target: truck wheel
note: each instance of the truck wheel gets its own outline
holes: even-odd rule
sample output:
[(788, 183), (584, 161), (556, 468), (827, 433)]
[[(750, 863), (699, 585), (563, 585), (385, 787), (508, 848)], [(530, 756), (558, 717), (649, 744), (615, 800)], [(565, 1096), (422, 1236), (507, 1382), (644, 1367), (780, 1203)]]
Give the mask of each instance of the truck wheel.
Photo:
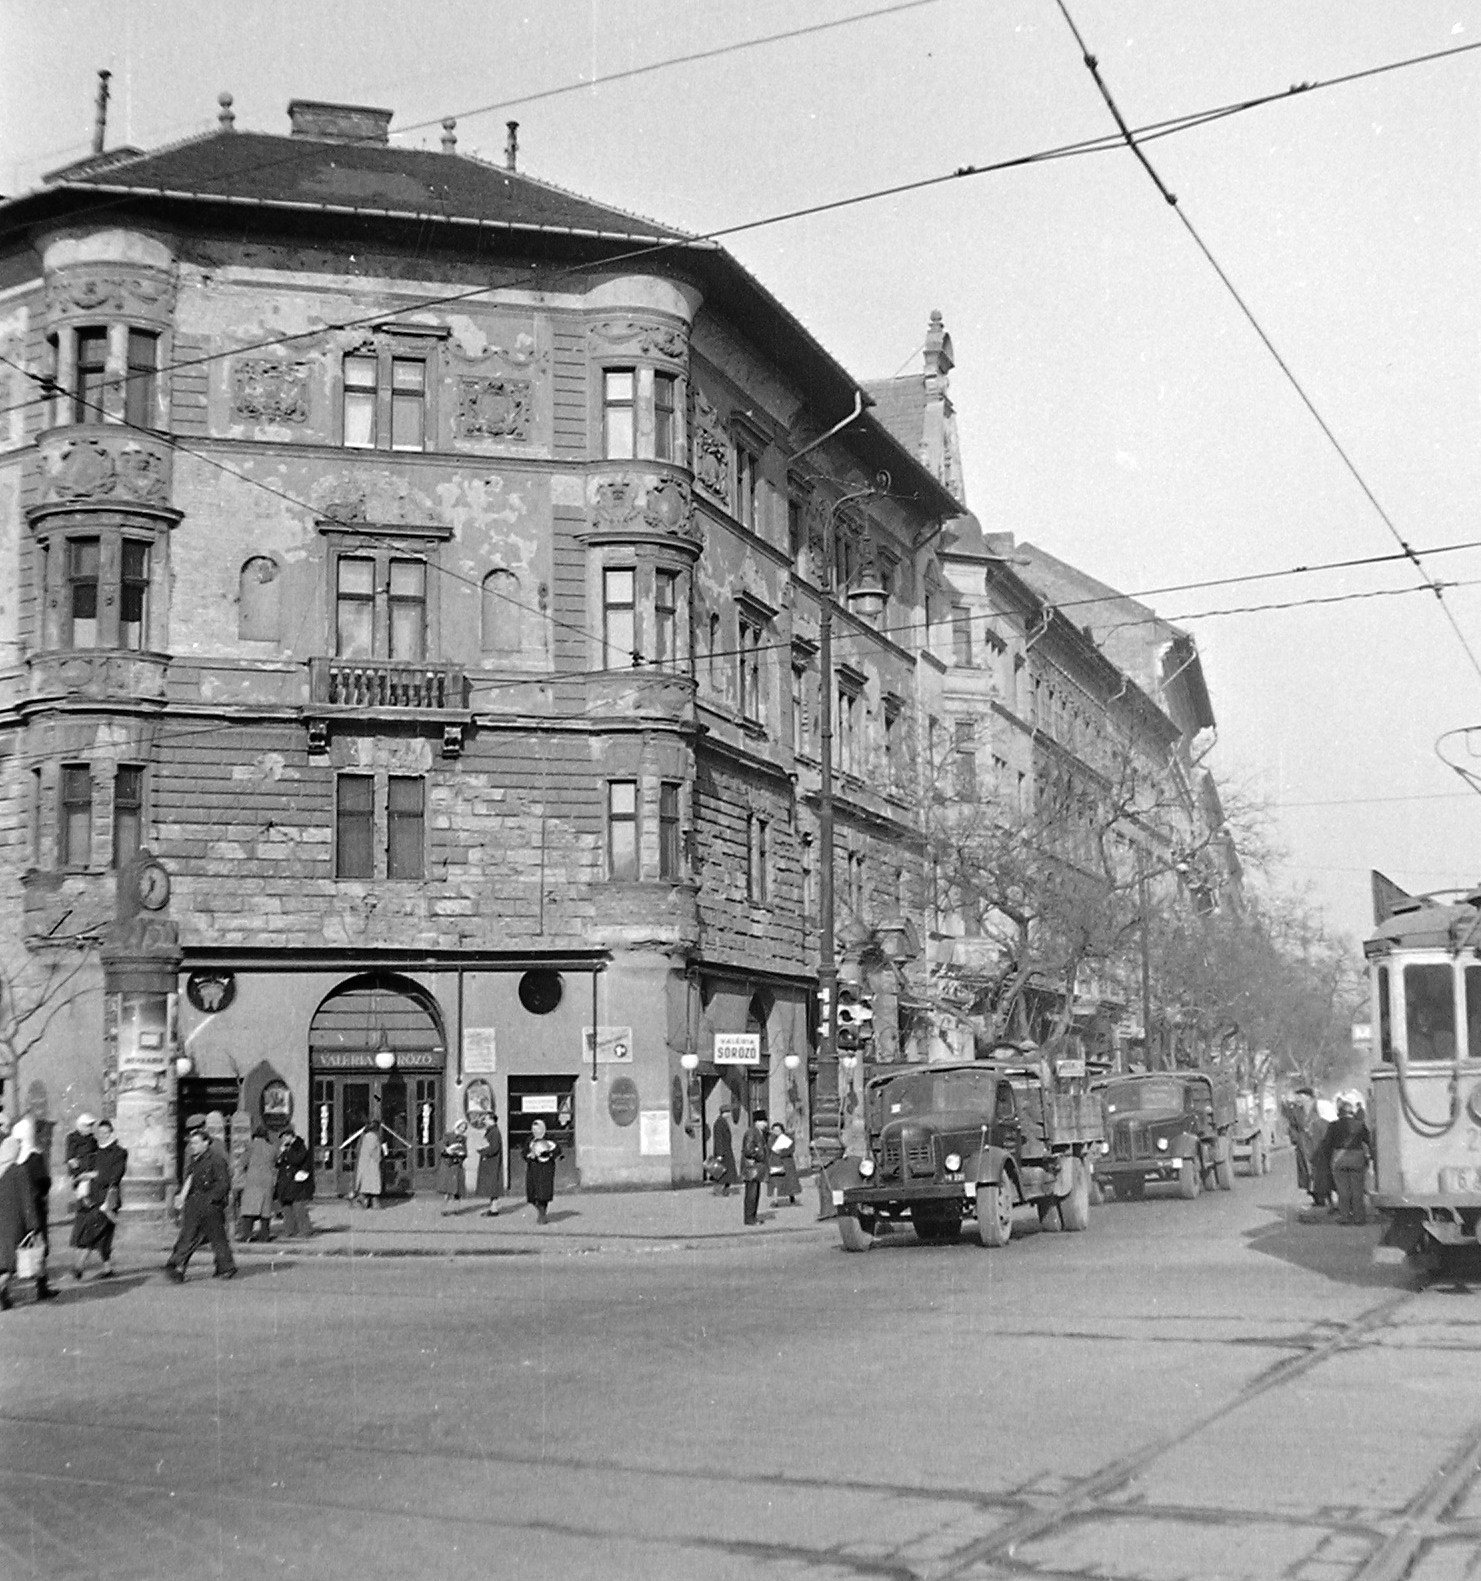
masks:
[(839, 1213), (837, 1220), (841, 1240), (846, 1252), (868, 1252), (873, 1242), (872, 1223), (870, 1230), (866, 1230), (859, 1220), (851, 1214)]
[(1258, 1133), (1250, 1140), (1249, 1174), (1253, 1177), (1257, 1177), (1268, 1172), (1268, 1164), (1266, 1156), (1263, 1136)]
[(922, 1206), (912, 1210), (912, 1217), (917, 1237), (920, 1241), (930, 1244), (952, 1243), (960, 1237), (961, 1213), (949, 1207), (935, 1206), (928, 1209)]
[(1059, 1200), (1060, 1219), (1065, 1232), (1077, 1232), (1087, 1230), (1089, 1223), (1090, 1195), (1089, 1190), (1089, 1172), (1083, 1160), (1076, 1159), (1074, 1167), (1075, 1181), (1070, 1193)]
[(1234, 1167), (1232, 1153), (1232, 1140), (1228, 1137), (1220, 1137), (1215, 1145), (1214, 1179), (1218, 1189), (1228, 1191), (1233, 1189), (1234, 1181)]
[(976, 1193), (977, 1224), (979, 1239), (984, 1247), (995, 1248), (1007, 1245), (1012, 1233), (1013, 1190), (1011, 1182), (1005, 1179), (1000, 1183), (978, 1185)]
[(1185, 1158), (1180, 1165), (1178, 1181), (1179, 1196), (1187, 1200), (1195, 1199), (1200, 1193), (1201, 1187), (1199, 1161), (1193, 1158)]
[(1100, 1181), (1091, 1172), (1089, 1183), (1089, 1202), (1092, 1207), (1097, 1207), (1103, 1205), (1107, 1199), (1105, 1189)]

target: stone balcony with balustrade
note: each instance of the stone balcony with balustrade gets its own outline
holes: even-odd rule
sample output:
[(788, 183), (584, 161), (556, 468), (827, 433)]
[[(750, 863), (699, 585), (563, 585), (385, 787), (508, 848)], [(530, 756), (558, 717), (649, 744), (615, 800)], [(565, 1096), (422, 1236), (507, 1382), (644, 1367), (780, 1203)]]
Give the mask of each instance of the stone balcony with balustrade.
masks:
[(322, 750), (327, 744), (329, 730), (334, 720), (422, 725), (441, 729), (443, 756), (460, 755), (464, 732), (471, 720), (466, 679), (462, 666), (429, 662), (391, 661), (334, 657), (310, 660), (309, 704), (304, 711), (311, 749)]

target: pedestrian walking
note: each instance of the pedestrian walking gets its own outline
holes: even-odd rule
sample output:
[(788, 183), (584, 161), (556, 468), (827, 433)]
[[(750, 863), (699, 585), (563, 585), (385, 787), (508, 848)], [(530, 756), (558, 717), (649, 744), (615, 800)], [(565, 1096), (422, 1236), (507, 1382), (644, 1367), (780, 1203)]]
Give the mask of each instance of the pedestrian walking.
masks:
[(554, 1194), (555, 1164), (564, 1155), (560, 1145), (547, 1137), (544, 1121), (534, 1120), (530, 1138), (524, 1149), (526, 1199), (536, 1207), (538, 1224), (547, 1223), (547, 1211)]
[(98, 1121), (91, 1114), (83, 1112), (76, 1117), (73, 1128), (67, 1135), (64, 1145), (64, 1155), (69, 1184), (76, 1195), (79, 1178), (91, 1170), (91, 1159), (99, 1147), (94, 1132)]
[(112, 1251), (118, 1216), (121, 1209), (121, 1190), (128, 1159), (127, 1150), (117, 1143), (113, 1123), (101, 1118), (95, 1122), (93, 1133), (94, 1149), (88, 1159), (88, 1169), (79, 1177), (78, 1200), (70, 1241), (77, 1254), (72, 1271), (74, 1280), (82, 1280), (90, 1252), (98, 1251), (101, 1264), (99, 1279), (113, 1278)]
[(372, 1119), (359, 1134), (352, 1199), (364, 1207), (379, 1207), (383, 1188), (382, 1169), (384, 1151), (379, 1122)]
[(1372, 1141), (1356, 1094), (1344, 1093), (1337, 1100), (1337, 1119), (1328, 1127), (1323, 1145), (1337, 1197), (1338, 1223), (1364, 1225), (1367, 1221), (1365, 1182), (1367, 1171), (1372, 1155)]
[(780, 1120), (770, 1126), (768, 1158), (768, 1193), (773, 1200), (785, 1196), (790, 1204), (794, 1206), (801, 1188), (796, 1166), (794, 1139)]
[(238, 1239), (250, 1241), (269, 1241), (271, 1237), (271, 1222), (276, 1181), (276, 1163), (275, 1152), (265, 1125), (259, 1123), (253, 1127), (250, 1139), (239, 1160), (233, 1181), (238, 1195), (237, 1211)]
[(452, 1129), (444, 1133), (441, 1141), (435, 1187), (443, 1196), (443, 1216), (451, 1212), (451, 1203), (462, 1198), (464, 1186), (464, 1169), (468, 1151), (466, 1135), (468, 1129), (466, 1120), (459, 1120)]
[(314, 1194), (311, 1153), (307, 1142), (290, 1125), (280, 1135), (276, 1157), (275, 1197), (282, 1208), (284, 1221), (283, 1232), (285, 1239), (309, 1238), (313, 1234), (307, 1206)]
[(478, 1197), (487, 1199), (488, 1204), (484, 1212), (485, 1216), (498, 1216), (503, 1187), (504, 1155), (504, 1144), (496, 1113), (490, 1110), (486, 1119), (482, 1144), (478, 1156), (479, 1162), (475, 1189)]
[(1307, 1086), (1296, 1089), (1287, 1107), (1286, 1114), (1288, 1136), (1294, 1148), (1296, 1161), (1298, 1190), (1309, 1194), (1311, 1189), (1311, 1173), (1308, 1159), (1305, 1132), (1309, 1116), (1314, 1111), (1315, 1097), (1314, 1091)]
[(36, 1233), (41, 1243), (42, 1259), (40, 1272), (35, 1277), (35, 1293), (37, 1300), (53, 1300), (58, 1293), (49, 1284), (49, 1203), (52, 1181), (49, 1161), (38, 1143), (38, 1128), (35, 1118), (28, 1114), (18, 1120), (13, 1133), (19, 1144), (18, 1166), (26, 1176), (30, 1185), (37, 1224)]
[(231, 1172), (209, 1138), (204, 1116), (194, 1115), (187, 1122), (187, 1144), (186, 1177), (174, 1202), (181, 1215), (180, 1232), (164, 1268), (168, 1278), (183, 1285), (191, 1256), (205, 1241), (210, 1243), (215, 1263), (213, 1277), (232, 1279), (237, 1271), (225, 1227), (225, 1214), (231, 1191)]
[(768, 1178), (770, 1147), (766, 1114), (758, 1111), (742, 1137), (740, 1172), (743, 1183), (743, 1222), (748, 1225), (757, 1224), (762, 1183)]
[(9, 1311), (13, 1304), (8, 1288), (17, 1268), (17, 1250), (25, 1237), (37, 1229), (33, 1196), (28, 1177), (18, 1165), (21, 1142), (12, 1134), (0, 1142), (0, 1311)]
[(740, 1179), (736, 1164), (731, 1123), (724, 1108), (717, 1113), (712, 1133), (713, 1158), (716, 1163), (714, 1193), (723, 1196), (729, 1196), (732, 1186)]
[(1314, 1206), (1330, 1211), (1335, 1211), (1332, 1204), (1335, 1187), (1330, 1168), (1330, 1155), (1325, 1146), (1325, 1138), (1329, 1127), (1336, 1119), (1335, 1107), (1328, 1099), (1317, 1099), (1307, 1117), (1303, 1134), (1305, 1138), (1310, 1177), (1309, 1188)]

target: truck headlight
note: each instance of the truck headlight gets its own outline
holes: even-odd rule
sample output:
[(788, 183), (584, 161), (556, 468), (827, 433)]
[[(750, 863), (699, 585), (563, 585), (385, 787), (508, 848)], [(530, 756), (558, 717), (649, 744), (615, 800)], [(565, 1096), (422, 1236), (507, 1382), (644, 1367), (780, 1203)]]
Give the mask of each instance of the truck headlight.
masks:
[(872, 1159), (866, 1158), (861, 1160), (858, 1167), (860, 1176), (867, 1179), (874, 1175), (876, 1166)]
[(944, 1162), (945, 1169), (949, 1172), (955, 1172), (960, 1170), (962, 1163), (961, 1156), (957, 1153), (953, 1152), (946, 1155)]
[(1109, 1141), (1102, 1140), (1099, 1144), (1099, 1151), (1103, 1154), (1109, 1154), (1111, 1150), (1111, 1145)]
[(1156, 1143), (1157, 1150), (1164, 1152), (1168, 1150), (1169, 1144), (1168, 1139), (1164, 1138), (1157, 1138)]

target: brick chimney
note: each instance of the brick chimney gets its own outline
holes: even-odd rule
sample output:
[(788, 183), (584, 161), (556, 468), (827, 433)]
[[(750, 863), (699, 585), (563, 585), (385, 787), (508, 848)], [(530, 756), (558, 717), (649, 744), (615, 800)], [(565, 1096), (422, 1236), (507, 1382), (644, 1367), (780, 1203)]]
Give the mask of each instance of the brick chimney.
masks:
[(333, 142), (383, 144), (389, 143), (389, 125), (394, 112), (388, 109), (294, 99), (288, 107), (292, 136)]

